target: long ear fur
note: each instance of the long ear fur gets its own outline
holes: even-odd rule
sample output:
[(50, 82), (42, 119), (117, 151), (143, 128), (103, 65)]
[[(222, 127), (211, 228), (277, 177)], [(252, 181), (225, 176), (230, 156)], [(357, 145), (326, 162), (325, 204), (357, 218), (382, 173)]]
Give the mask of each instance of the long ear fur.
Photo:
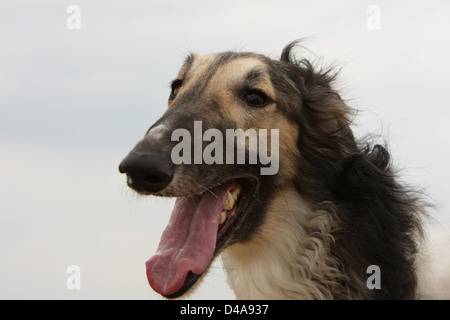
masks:
[[(423, 206), (417, 193), (408, 190), (399, 183), (390, 165), (390, 157), (388, 151), (380, 145), (372, 146), (356, 142), (350, 127), (351, 110), (332, 88), (332, 83), (336, 76), (331, 69), (316, 71), (310, 62), (306, 60), (296, 61), (291, 52), (297, 42), (293, 42), (283, 50), (281, 61), (292, 66), (297, 71), (290, 73), (301, 95), (302, 104), (296, 120), (299, 127), (298, 147), (301, 157), (296, 184), (297, 190), (319, 206), (325, 202), (332, 203), (337, 210), (336, 217), (338, 227), (332, 235), (335, 240), (331, 252), (341, 264), (342, 271), (349, 279), (347, 284), (355, 292), (359, 292), (362, 298), (382, 298), (389, 299), (414, 298), (416, 286), (414, 263), (417, 250), (417, 242), (421, 233), (420, 218), (423, 212)], [(366, 285), (366, 270), (371, 265), (378, 265), (381, 271), (381, 290), (369, 290)]]

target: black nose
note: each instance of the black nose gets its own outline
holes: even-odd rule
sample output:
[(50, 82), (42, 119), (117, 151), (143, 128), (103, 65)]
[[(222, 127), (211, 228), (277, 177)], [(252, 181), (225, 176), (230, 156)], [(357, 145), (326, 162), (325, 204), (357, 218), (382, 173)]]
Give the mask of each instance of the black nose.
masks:
[(174, 171), (174, 166), (171, 160), (164, 157), (158, 154), (149, 152), (130, 152), (126, 158), (119, 164), (119, 172), (127, 174), (127, 182), (130, 187), (139, 192), (148, 193), (155, 193), (160, 191), (170, 184)]

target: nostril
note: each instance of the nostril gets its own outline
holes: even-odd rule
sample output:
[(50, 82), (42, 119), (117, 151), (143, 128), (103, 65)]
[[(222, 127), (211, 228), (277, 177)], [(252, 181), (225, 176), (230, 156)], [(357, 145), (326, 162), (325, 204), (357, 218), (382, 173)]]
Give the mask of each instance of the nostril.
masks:
[(128, 156), (123, 160), (119, 166), (119, 172), (127, 174), (127, 184), (132, 188), (139, 192), (148, 193), (154, 193), (163, 190), (172, 180), (174, 169), (172, 162), (168, 159), (156, 153), (140, 152), (130, 152)]

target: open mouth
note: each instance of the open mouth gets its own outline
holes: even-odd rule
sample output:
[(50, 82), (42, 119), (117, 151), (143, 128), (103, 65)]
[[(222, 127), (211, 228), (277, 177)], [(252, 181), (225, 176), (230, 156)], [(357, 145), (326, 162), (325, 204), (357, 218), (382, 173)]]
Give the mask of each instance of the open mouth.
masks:
[(242, 217), (247, 208), (254, 186), (247, 180), (240, 179), (230, 181), (208, 190), (200, 195), (177, 198), (168, 224), (161, 238), (156, 254), (146, 262), (147, 276), (150, 285), (155, 291), (168, 298), (176, 298), (187, 292), (207, 269), (215, 256), (223, 249), (233, 231), (237, 228)]

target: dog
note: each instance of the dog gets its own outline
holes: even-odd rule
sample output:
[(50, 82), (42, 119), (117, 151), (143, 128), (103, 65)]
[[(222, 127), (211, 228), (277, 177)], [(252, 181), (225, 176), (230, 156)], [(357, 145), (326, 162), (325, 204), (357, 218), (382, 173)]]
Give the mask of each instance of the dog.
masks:
[[(354, 113), (332, 86), (337, 74), (330, 68), (322, 70), (306, 59), (297, 59), (293, 52), (299, 41), (294, 41), (284, 48), (279, 61), (252, 52), (228, 52), (204, 55), (189, 55), (172, 84), (166, 112), (147, 132), (120, 164), (119, 171), (127, 175), (127, 185), (140, 194), (177, 198), (168, 225), (163, 234), (157, 252), (146, 264), (148, 281), (152, 288), (166, 298), (177, 298), (191, 290), (207, 271), (212, 261), (220, 255), (230, 284), (238, 299), (414, 299), (420, 297), (417, 288), (416, 258), (423, 234), (422, 222), (425, 211), (420, 192), (408, 189), (400, 183), (391, 165), (390, 154), (382, 145), (357, 140), (350, 129)], [(263, 175), (270, 166), (274, 170)]]

